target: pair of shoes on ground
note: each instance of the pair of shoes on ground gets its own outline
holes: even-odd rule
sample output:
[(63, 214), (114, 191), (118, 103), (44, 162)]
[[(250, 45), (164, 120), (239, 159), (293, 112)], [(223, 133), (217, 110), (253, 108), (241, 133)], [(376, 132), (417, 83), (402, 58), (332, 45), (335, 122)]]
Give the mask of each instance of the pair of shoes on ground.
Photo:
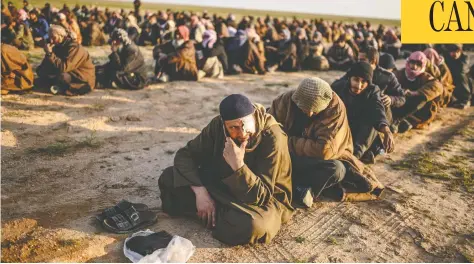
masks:
[(126, 200), (122, 200), (116, 205), (110, 208), (106, 208), (103, 212), (95, 217), (104, 229), (110, 232), (121, 234), (134, 232), (151, 225), (157, 222), (157, 218), (156, 214), (150, 211), (147, 205), (139, 203), (132, 203)]

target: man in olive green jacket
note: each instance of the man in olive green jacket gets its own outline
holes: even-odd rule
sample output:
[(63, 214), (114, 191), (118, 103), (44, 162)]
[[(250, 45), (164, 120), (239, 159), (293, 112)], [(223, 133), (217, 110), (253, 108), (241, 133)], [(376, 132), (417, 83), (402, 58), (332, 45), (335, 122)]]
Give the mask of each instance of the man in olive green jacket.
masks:
[(198, 136), (177, 152), (173, 166), (165, 169), (159, 179), (163, 211), (171, 215), (197, 215), (208, 227), (213, 229), (213, 237), (229, 245), (264, 243), (269, 243), (278, 232), (282, 224), (289, 220), (294, 210), (291, 205), (292, 190), (291, 173), (291, 160), (288, 150), (287, 137), (273, 117), (265, 112), (265, 108), (257, 104), (252, 104), (248, 98), (242, 95), (235, 94), (227, 97), (220, 103), (220, 115), (211, 120)]

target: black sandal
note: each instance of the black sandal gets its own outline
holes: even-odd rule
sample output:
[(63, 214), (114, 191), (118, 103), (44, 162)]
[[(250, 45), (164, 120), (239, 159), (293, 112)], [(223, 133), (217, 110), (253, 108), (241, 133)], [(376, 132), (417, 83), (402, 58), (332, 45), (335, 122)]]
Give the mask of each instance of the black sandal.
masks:
[(147, 205), (142, 203), (132, 203), (126, 200), (122, 200), (116, 205), (112, 207), (107, 208), (98, 215), (97, 214), (96, 219), (101, 223), (107, 218), (119, 214), (120, 212), (129, 208), (132, 206), (138, 211), (143, 212), (141, 211), (146, 211), (149, 209)]
[(117, 214), (106, 218), (102, 221), (102, 225), (105, 230), (115, 233), (122, 234), (133, 232), (139, 230), (156, 223), (157, 219), (157, 215), (150, 211), (138, 211), (133, 207), (135, 206), (131, 206), (126, 209), (118, 208), (121, 210)]

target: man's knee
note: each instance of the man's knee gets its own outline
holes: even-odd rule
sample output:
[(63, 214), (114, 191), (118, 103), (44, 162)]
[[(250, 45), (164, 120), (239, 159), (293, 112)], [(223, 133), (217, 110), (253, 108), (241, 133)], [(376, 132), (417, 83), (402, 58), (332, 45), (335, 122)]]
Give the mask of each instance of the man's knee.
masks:
[(158, 184), (160, 189), (168, 189), (173, 187), (173, 166), (167, 167), (169, 168), (164, 169), (158, 180)]
[(232, 246), (237, 245), (263, 243), (270, 243), (272, 239), (276, 236), (281, 226), (281, 215), (277, 209), (273, 208), (269, 208), (269, 210), (261, 214), (254, 214), (253, 217), (243, 212), (234, 211), (221, 217), (226, 218), (218, 222), (217, 228), (213, 232), (214, 237), (224, 243)]
[(72, 80), (72, 76), (68, 73), (61, 73), (58, 77), (58, 81), (62, 84), (70, 84)]

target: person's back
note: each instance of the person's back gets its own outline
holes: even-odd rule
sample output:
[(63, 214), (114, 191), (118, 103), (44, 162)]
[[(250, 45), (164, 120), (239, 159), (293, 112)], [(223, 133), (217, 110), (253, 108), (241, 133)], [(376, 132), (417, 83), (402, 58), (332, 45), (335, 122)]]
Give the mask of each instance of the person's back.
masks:
[(27, 57), (16, 48), (14, 46), (2, 43), (1, 46), (1, 57), (2, 61), (1, 66), (1, 88), (2, 94), (6, 94), (10, 91), (17, 91), (28, 90), (33, 87), (34, 76), (31, 65), (28, 62)]
[(184, 42), (181, 46), (176, 49), (176, 53), (172, 53), (167, 60), (168, 62), (164, 71), (167, 73), (172, 81), (182, 80), (191, 81), (198, 81), (198, 73), (195, 55), (194, 41), (187, 40), (189, 41)]

